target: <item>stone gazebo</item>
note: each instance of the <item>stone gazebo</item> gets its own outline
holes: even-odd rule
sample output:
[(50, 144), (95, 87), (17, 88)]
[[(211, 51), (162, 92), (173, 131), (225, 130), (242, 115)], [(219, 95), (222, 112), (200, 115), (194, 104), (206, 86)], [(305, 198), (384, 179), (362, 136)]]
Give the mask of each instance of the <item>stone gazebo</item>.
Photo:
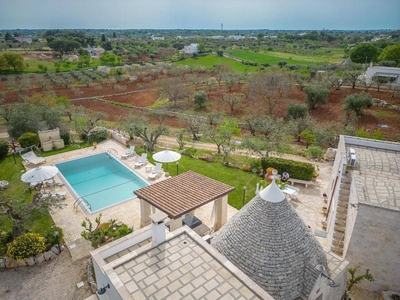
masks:
[(195, 209), (215, 200), (215, 217), (214, 230), (217, 231), (227, 222), (227, 216), (228, 194), (236, 188), (191, 171), (188, 171), (184, 173), (170, 178), (133, 192), (140, 198), (141, 216), (141, 228), (150, 224), (151, 205), (168, 215), (170, 219), (170, 231), (172, 232), (182, 226), (182, 215), (194, 212)]

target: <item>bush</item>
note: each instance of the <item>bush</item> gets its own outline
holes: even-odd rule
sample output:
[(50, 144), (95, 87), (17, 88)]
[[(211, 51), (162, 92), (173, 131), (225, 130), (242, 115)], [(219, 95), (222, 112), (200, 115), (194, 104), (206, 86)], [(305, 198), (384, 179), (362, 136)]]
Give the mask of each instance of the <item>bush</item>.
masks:
[[(52, 226), (49, 230), (46, 236), (47, 241), (51, 243), (53, 245), (61, 244), (63, 240), (63, 232), (62, 228), (56, 226)], [(58, 231), (58, 235), (54, 233)]]
[(91, 142), (96, 142), (98, 143), (104, 140), (108, 139), (108, 132), (106, 128), (104, 127), (96, 127), (89, 131), (88, 138), (90, 143)]
[(65, 147), (66, 146), (67, 146), (71, 144), (71, 137), (69, 132), (67, 131), (63, 132), (60, 132), (60, 138), (63, 139)]
[(306, 180), (308, 181), (312, 179), (314, 175), (315, 170), (312, 164), (279, 158), (269, 157), (261, 161), (263, 170), (266, 170), (269, 166), (277, 170), (279, 174), (286, 172), (290, 174), (290, 177), (302, 180)]
[(310, 146), (307, 150), (308, 155), (312, 157), (313, 158), (321, 158), (324, 154), (322, 149), (320, 148), (322, 147), (316, 146)]
[(133, 232), (133, 229), (128, 227), (126, 224), (123, 224), (123, 225), (117, 228), (113, 236), (117, 239), (118, 239), (124, 236)]
[(0, 141), (0, 159), (2, 159), (6, 157), (8, 153), (9, 147), (8, 143), (5, 141)]
[(45, 238), (39, 234), (35, 233), (27, 233), (17, 237), (9, 246), (7, 252), (8, 256), (14, 259), (25, 259), (43, 252), (45, 251)]
[(40, 142), (40, 140), (38, 134), (30, 132), (29, 132), (22, 134), (18, 139), (19, 144), (20, 142), (21, 147), (25, 148), (30, 146), (32, 145), (39, 146)]

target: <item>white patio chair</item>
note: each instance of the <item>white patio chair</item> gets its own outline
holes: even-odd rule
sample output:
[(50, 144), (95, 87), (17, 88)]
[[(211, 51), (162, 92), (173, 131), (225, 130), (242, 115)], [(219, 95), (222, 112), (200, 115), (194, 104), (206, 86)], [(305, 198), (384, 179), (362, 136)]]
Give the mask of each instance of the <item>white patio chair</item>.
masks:
[(162, 164), (160, 163), (156, 163), (156, 164), (153, 170), (149, 173), (148, 178), (149, 179), (154, 179), (158, 178), (159, 175), (161, 175), (162, 168)]
[(135, 164), (135, 168), (140, 168), (146, 164), (147, 162), (147, 153), (143, 153), (136, 163)]
[(136, 154), (135, 150), (134, 152), (135, 146), (130, 146), (130, 147), (125, 153), (121, 155), (121, 158), (127, 158), (133, 156), (131, 155), (136, 155)]

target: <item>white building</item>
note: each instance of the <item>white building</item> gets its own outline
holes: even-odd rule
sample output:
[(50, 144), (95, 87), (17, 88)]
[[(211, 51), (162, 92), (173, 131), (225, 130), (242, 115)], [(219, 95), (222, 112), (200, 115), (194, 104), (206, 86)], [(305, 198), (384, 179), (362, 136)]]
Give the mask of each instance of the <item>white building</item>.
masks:
[(331, 181), (327, 193), (328, 197), (327, 232), (329, 249), (349, 262), (351, 268), (358, 267), (360, 271), (355, 275), (362, 275), (368, 268), (374, 278), (375, 282), (363, 281), (358, 286), (376, 292), (388, 290), (400, 291), (400, 279), (399, 275), (400, 265), (399, 255), (400, 251), (400, 227), (399, 223), (400, 217), (400, 143), (374, 140), (341, 135), (332, 171)]
[(239, 40), (245, 39), (247, 37), (240, 35), (231, 35), (227, 37), (230, 39)]
[(373, 67), (369, 67), (366, 72), (365, 77), (366, 83), (369, 83), (368, 84), (372, 82), (374, 77), (382, 77), (387, 79), (387, 84), (392, 85), (399, 85), (400, 83), (400, 68), (392, 67), (375, 66)]
[(30, 37), (19, 36), (14, 38), (20, 43), (26, 43), (31, 44), (32, 42), (32, 38)]
[(194, 53), (197, 53), (198, 51), (198, 44), (191, 44), (187, 46), (186, 46), (181, 50), (179, 51), (182, 53), (186, 55), (190, 55)]
[(164, 40), (164, 37), (160, 36), (151, 36), (151, 39), (154, 40)]

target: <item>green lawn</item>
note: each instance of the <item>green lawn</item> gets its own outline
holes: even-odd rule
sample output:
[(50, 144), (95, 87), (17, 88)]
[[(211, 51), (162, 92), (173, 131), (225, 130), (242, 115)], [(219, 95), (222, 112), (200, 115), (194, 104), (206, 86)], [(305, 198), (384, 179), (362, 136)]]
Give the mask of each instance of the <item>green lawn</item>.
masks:
[(288, 53), (278, 52), (272, 52), (258, 53), (250, 51), (236, 50), (227, 51), (227, 53), (233, 56), (246, 61), (256, 62), (262, 64), (267, 63), (276, 65), (280, 61), (284, 60), (290, 65), (302, 65), (307, 66), (325, 62), (336, 63), (340, 62), (344, 52), (340, 53), (338, 49), (330, 55), (310, 56), (305, 56)]
[[(191, 170), (198, 173), (229, 185), (235, 187), (235, 190), (229, 194), (228, 199), (230, 205), (238, 209), (242, 208), (243, 200), (243, 187), (246, 186), (246, 192), (245, 203), (249, 202), (255, 195), (256, 184), (262, 179), (256, 174), (239, 169), (223, 166), (221, 162), (221, 155), (214, 155), (214, 162), (208, 162), (201, 160), (192, 158), (186, 155), (183, 155), (179, 161), (179, 173), (182, 173)], [(236, 161), (238, 166), (240, 161), (249, 161), (249, 159), (241, 156), (237, 157), (229, 156), (227, 161)], [(168, 166), (168, 170), (172, 177), (177, 174), (176, 163), (170, 163)], [(210, 154), (213, 152), (197, 149), (195, 155), (197, 156), (205, 154)], [(163, 164), (164, 171), (166, 168), (166, 164)], [(151, 158), (148, 160), (153, 163)]]
[[(23, 207), (32, 200), (33, 194), (30, 194), (27, 184), (21, 181), (21, 176), (25, 170), (25, 169), (22, 163), (22, 159), (19, 155), (15, 155), (16, 164), (12, 155), (11, 155), (0, 161), (0, 180), (7, 180), (10, 184), (8, 188), (5, 191), (4, 195), (6, 199), (12, 199), (18, 208)], [(46, 208), (33, 211), (26, 220), (25, 227), (31, 231), (36, 232), (42, 235), (46, 235), (50, 228), (54, 223)], [(0, 231), (7, 231), (11, 230), (12, 222), (8, 216), (0, 216)], [(0, 243), (0, 255), (2, 255), (6, 249), (4, 245)]]
[(231, 59), (224, 57), (218, 57), (217, 55), (209, 54), (211, 55), (201, 56), (197, 58), (188, 58), (174, 63), (178, 64), (191, 66), (198, 65), (203, 66), (208, 68), (212, 68), (216, 65), (221, 64), (229, 66), (234, 70), (238, 72), (244, 73), (247, 67), (247, 72), (253, 72), (257, 70), (259, 68), (252, 66), (247, 66), (241, 63)]

